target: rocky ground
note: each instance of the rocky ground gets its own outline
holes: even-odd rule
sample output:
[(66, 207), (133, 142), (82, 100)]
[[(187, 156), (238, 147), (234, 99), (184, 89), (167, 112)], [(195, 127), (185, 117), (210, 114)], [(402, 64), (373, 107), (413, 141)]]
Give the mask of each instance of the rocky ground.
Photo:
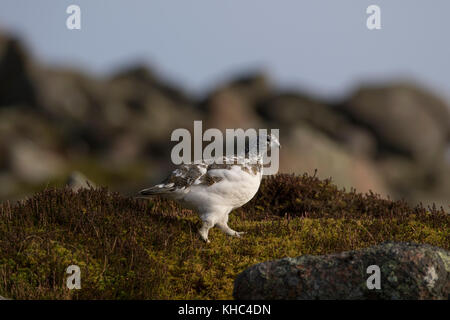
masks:
[(7, 35), (0, 35), (0, 199), (17, 199), (52, 185), (62, 185), (74, 171), (80, 171), (98, 185), (107, 185), (113, 189), (130, 194), (165, 176), (170, 168), (171, 133), (174, 128), (192, 129), (194, 120), (203, 120), (203, 128), (279, 128), (281, 143), (281, 172), (312, 174), (316, 168), (320, 177), (332, 177), (336, 185), (364, 192), (370, 190), (396, 198), (404, 198), (413, 203), (421, 201), (427, 204), (434, 202), (448, 209), (450, 194), (450, 161), (448, 155), (450, 136), (450, 109), (445, 101), (427, 90), (410, 83), (396, 83), (363, 86), (342, 101), (321, 101), (303, 92), (278, 90), (266, 75), (257, 73), (244, 75), (219, 86), (203, 98), (193, 97), (163, 81), (146, 66), (135, 66), (106, 78), (96, 77), (75, 70), (43, 65), (36, 61), (21, 41)]
[[(320, 256), (313, 256), (307, 255), (260, 263), (247, 269), (238, 276), (235, 282), (234, 293), (234, 298), (247, 300), (252, 299), (295, 299), (304, 300), (327, 299), (349, 300), (370, 299), (399, 300), (436, 299), (445, 300), (450, 299), (450, 253), (443, 249), (426, 245), (403, 243), (388, 242), (376, 246), (355, 251), (350, 251)], [(378, 272), (379, 280), (368, 279), (373, 275), (377, 276)], [(379, 271), (372, 270), (373, 266), (377, 267)]]

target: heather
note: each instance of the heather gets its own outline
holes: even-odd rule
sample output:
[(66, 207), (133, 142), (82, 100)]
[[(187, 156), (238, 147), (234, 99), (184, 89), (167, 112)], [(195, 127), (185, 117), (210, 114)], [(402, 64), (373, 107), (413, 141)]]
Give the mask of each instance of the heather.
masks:
[[(231, 299), (235, 276), (249, 266), (263, 261), (307, 254), (322, 254), (362, 248), (388, 241), (405, 241), (431, 244), (448, 250), (450, 246), (449, 214), (442, 208), (409, 205), (405, 202), (385, 199), (373, 193), (361, 194), (354, 190), (346, 191), (337, 187), (330, 181), (307, 175), (300, 176), (283, 174), (264, 179), (257, 196), (246, 205), (231, 214), (230, 225), (233, 229), (247, 232), (243, 238), (231, 238), (214, 228), (210, 234), (211, 244), (203, 244), (196, 232), (200, 224), (199, 218), (192, 212), (181, 208), (176, 203), (158, 198), (148, 200), (122, 196), (105, 188), (74, 190), (49, 188), (17, 203), (3, 202), (0, 206), (0, 295), (15, 299)], [(68, 290), (65, 285), (66, 277), (65, 269), (72, 263), (81, 267), (82, 290)]]

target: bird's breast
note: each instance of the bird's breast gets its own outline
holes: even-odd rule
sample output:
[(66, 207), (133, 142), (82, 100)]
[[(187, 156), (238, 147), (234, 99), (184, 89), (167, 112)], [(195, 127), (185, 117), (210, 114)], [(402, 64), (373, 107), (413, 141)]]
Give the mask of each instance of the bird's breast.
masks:
[(225, 179), (209, 187), (208, 190), (212, 198), (217, 199), (217, 202), (220, 202), (227, 206), (234, 208), (240, 207), (252, 199), (257, 192), (259, 188), (261, 180), (260, 175), (252, 175), (247, 173), (240, 179)]

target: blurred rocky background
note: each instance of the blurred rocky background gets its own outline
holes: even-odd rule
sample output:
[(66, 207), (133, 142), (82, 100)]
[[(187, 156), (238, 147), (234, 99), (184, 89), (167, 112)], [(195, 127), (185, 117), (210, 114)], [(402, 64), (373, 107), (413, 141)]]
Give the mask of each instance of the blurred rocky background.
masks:
[(130, 194), (164, 177), (171, 168), (170, 151), (175, 143), (170, 141), (170, 134), (176, 128), (193, 129), (193, 120), (203, 120), (204, 128), (279, 128), (282, 147), (280, 157), (281, 172), (314, 174), (315, 168), (321, 178), (331, 177), (336, 184), (347, 189), (354, 188), (360, 192), (373, 191), (392, 198), (404, 198), (412, 203), (436, 204), (447, 209), (450, 203), (450, 112), (448, 101), (412, 83), (384, 83), (377, 85), (363, 85), (347, 97), (338, 101), (319, 101), (302, 90), (280, 91), (267, 75), (258, 72), (241, 75), (214, 89), (205, 97), (193, 97), (161, 79), (146, 65), (136, 65), (107, 78), (94, 77), (80, 71), (45, 65), (38, 62), (20, 40), (3, 33), (0, 37), (0, 200), (16, 200), (50, 186), (61, 186), (67, 183), (76, 187), (88, 178), (91, 184), (107, 186), (111, 189)]

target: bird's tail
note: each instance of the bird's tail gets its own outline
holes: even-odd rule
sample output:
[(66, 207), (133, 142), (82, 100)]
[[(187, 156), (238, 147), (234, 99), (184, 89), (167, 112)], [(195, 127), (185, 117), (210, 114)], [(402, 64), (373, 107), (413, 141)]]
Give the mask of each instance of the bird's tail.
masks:
[(138, 195), (147, 196), (159, 195), (163, 194), (168, 193), (174, 190), (173, 185), (166, 185), (160, 184), (162, 185), (158, 185), (145, 189), (141, 190)]

